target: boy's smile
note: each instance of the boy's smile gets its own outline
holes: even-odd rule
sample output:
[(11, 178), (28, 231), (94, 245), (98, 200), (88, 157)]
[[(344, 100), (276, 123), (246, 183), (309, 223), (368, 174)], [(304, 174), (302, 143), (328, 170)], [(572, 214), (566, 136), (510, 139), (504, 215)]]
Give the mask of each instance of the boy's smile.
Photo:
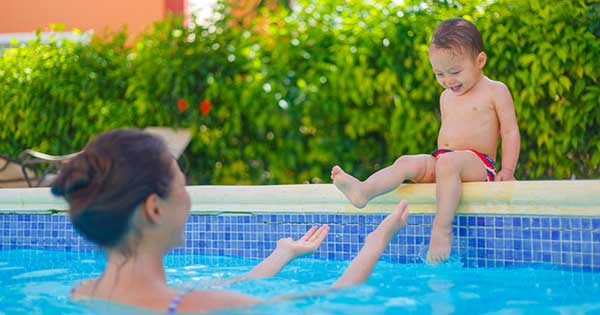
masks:
[(478, 81), (482, 76), (481, 70), (485, 64), (485, 53), (480, 53), (477, 57), (473, 57), (469, 52), (435, 48), (431, 47), (429, 53), (429, 58), (438, 83), (447, 89), (458, 95), (466, 94)]

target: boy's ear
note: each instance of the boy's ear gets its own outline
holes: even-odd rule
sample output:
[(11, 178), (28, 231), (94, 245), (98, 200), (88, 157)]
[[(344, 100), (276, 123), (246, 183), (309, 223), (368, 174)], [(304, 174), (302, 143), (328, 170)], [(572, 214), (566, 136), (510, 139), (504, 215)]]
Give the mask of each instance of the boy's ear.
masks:
[(476, 59), (476, 63), (479, 68), (481, 69), (485, 66), (487, 59), (487, 54), (486, 56), (485, 52), (480, 52)]
[(158, 224), (160, 221), (161, 214), (158, 197), (156, 194), (150, 194), (146, 199), (143, 205), (143, 216), (152, 224)]

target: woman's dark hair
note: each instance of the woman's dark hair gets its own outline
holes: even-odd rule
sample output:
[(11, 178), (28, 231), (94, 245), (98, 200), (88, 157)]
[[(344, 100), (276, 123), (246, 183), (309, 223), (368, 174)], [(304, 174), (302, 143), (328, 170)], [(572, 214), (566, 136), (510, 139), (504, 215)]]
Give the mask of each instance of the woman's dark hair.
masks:
[(168, 197), (174, 175), (171, 168), (171, 157), (167, 148), (163, 141), (155, 136), (139, 130), (129, 129), (117, 129), (99, 135), (88, 144), (82, 152), (66, 164), (50, 189), (54, 195), (64, 197), (69, 205), (69, 215), (74, 226), (84, 237), (102, 247), (107, 248), (116, 247), (129, 231), (131, 218), (136, 209), (153, 192), (162, 198)]
[(458, 18), (451, 18), (440, 23), (437, 27), (432, 38), (431, 44), (437, 48), (444, 49), (463, 49), (475, 56), (484, 51), (483, 41), (481, 35), (474, 24), (466, 19)]

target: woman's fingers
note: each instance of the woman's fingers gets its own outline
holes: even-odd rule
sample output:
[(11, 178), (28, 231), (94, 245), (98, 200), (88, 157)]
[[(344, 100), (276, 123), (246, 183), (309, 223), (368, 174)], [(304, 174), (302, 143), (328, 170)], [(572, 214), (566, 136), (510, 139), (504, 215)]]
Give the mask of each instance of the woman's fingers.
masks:
[(317, 247), (323, 241), (327, 234), (329, 230), (329, 226), (326, 224), (324, 225), (323, 225), (313, 234), (309, 240), (309, 242), (313, 242), (317, 244)]
[(317, 232), (317, 227), (315, 226), (313, 226), (298, 240), (303, 241), (308, 241), (314, 234), (316, 230)]

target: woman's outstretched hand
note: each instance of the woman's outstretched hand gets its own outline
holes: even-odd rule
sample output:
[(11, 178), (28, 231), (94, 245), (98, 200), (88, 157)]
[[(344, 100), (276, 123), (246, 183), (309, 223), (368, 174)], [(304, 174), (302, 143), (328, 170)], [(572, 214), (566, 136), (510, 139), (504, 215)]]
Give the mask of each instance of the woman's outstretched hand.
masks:
[(329, 230), (329, 225), (323, 225), (318, 228), (316, 226), (312, 226), (300, 239), (294, 240), (290, 237), (281, 239), (277, 242), (276, 249), (290, 253), (294, 257), (296, 257), (312, 253), (317, 250), (325, 238)]
[(329, 230), (329, 225), (323, 225), (318, 228), (315, 226), (311, 227), (300, 239), (296, 240), (289, 238), (280, 239), (276, 245), (276, 249), (266, 258), (248, 273), (245, 278), (250, 279), (269, 277), (276, 274), (289, 262), (297, 257), (316, 251), (323, 241)]

